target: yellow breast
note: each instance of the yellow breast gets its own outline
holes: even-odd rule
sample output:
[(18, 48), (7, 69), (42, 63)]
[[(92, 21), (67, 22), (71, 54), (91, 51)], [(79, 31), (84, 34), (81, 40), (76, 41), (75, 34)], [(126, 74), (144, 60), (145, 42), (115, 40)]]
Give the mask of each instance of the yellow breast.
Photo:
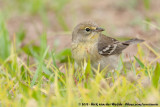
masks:
[(98, 53), (97, 55), (98, 52), (96, 44), (95, 44), (91, 42), (87, 43), (73, 43), (72, 46), (72, 55), (76, 62), (79, 63), (82, 61), (84, 61), (84, 58), (86, 61), (89, 57), (91, 60), (95, 60), (98, 59), (99, 55)]

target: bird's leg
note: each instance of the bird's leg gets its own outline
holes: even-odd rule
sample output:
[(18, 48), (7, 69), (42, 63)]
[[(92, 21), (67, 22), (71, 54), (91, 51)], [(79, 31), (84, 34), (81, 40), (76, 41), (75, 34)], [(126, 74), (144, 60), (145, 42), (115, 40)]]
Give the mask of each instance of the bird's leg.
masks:
[(87, 53), (89, 53), (88, 48), (85, 48)]

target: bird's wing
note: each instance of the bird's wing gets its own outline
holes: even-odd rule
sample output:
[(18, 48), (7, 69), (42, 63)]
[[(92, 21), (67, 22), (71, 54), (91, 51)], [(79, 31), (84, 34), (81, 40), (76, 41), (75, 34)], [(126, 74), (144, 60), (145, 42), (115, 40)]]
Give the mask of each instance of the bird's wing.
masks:
[(123, 50), (128, 46), (129, 46), (129, 43), (121, 42), (120, 42), (117, 40), (113, 38), (105, 36), (106, 35), (101, 34), (99, 38), (98, 45), (98, 51), (100, 55), (107, 56), (116, 54), (120, 54), (122, 51)]

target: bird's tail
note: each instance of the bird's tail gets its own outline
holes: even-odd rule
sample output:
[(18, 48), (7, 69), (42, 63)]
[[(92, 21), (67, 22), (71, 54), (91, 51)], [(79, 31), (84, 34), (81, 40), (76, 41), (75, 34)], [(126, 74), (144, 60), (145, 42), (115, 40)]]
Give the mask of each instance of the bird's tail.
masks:
[(145, 42), (143, 41), (145, 40), (141, 39), (133, 38), (135, 39), (131, 39), (127, 41), (126, 41), (122, 43), (127, 45), (128, 43), (128, 45), (142, 43), (140, 42)]

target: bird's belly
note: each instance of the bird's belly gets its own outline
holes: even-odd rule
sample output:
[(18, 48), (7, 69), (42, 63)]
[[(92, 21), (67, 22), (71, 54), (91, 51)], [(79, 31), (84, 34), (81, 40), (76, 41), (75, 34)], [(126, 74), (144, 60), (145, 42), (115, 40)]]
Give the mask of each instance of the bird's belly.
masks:
[(97, 68), (100, 63), (100, 70), (103, 70), (104, 68), (109, 69), (109, 70), (114, 69), (118, 67), (119, 55), (110, 55), (112, 56), (109, 56), (105, 57), (107, 56), (102, 56), (99, 60), (99, 61), (93, 63), (93, 67), (96, 68)]
[(95, 47), (94, 46), (96, 45), (89, 43), (91, 44), (79, 44), (81, 43), (72, 45), (72, 56), (75, 60), (77, 64), (80, 64), (84, 62), (84, 60), (88, 61), (89, 58), (91, 61), (91, 63), (92, 67), (97, 68), (100, 63), (100, 68), (101, 70), (105, 68), (106, 66), (108, 70), (109, 69), (115, 69), (118, 65), (118, 63), (119, 55), (103, 56), (98, 53), (98, 49)]
[(83, 62), (84, 60), (88, 60), (90, 58), (91, 61), (95, 61), (98, 60), (100, 55), (99, 56), (97, 48), (93, 47), (96, 45), (90, 43), (86, 44), (82, 43), (84, 44), (79, 44), (81, 43), (72, 45), (72, 55), (76, 62), (79, 63)]

